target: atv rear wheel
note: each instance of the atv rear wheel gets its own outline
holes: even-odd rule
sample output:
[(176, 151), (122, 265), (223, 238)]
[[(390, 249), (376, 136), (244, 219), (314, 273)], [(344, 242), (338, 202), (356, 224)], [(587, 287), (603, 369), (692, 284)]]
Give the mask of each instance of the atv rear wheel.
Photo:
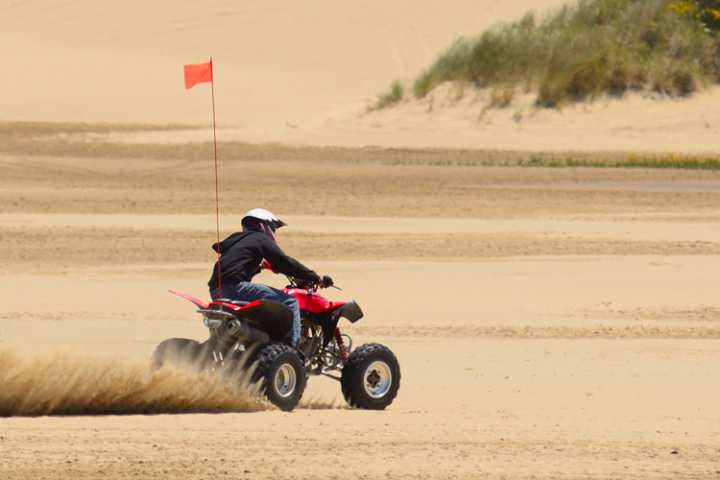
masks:
[(202, 368), (203, 358), (203, 350), (202, 345), (198, 342), (193, 340), (180, 338), (171, 338), (160, 343), (156, 348), (153, 354), (151, 362), (151, 369), (156, 370), (165, 365), (171, 365), (181, 367), (191, 367), (199, 369)]
[(343, 394), (349, 405), (364, 409), (382, 410), (392, 403), (399, 389), (401, 376), (399, 364), (395, 356), (390, 349), (380, 344), (366, 344), (359, 347), (352, 352), (342, 371), (341, 382)]
[(271, 343), (260, 348), (256, 357), (257, 364), (254, 374), (254, 380), (262, 382), (261, 390), (270, 401), (283, 411), (292, 411), (299, 402), (306, 386), (306, 377), (305, 368), (302, 361), (294, 349), (283, 343)]

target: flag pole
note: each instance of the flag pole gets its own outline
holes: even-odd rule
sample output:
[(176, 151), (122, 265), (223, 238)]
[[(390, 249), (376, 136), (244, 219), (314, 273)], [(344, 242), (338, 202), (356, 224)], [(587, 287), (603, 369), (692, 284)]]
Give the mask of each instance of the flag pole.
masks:
[(219, 210), (219, 191), (218, 168), (217, 148), (216, 125), (215, 100), (214, 91), (214, 67), (212, 57), (210, 57), (211, 79), (211, 95), (212, 105), (213, 127), (214, 166), (215, 182), (215, 198), (216, 220), (216, 231), (218, 248), (217, 249), (217, 287), (220, 295), (222, 295), (221, 290), (221, 267), (220, 262), (221, 258), (220, 245)]

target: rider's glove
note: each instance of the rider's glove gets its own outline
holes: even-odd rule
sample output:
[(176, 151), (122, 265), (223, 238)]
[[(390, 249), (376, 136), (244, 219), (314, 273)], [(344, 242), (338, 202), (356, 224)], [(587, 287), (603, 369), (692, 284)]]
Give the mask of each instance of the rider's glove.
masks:
[(320, 279), (319, 283), (320, 287), (325, 288), (326, 288), (330, 287), (334, 285), (334, 283), (331, 277), (326, 275), (323, 275)]

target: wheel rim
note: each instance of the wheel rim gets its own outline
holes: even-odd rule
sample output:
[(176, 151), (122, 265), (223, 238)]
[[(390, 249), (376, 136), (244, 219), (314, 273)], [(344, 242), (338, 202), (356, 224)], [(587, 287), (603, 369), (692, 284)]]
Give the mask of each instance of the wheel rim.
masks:
[(274, 385), (275, 390), (279, 396), (286, 398), (292, 395), (295, 390), (297, 382), (297, 377), (296, 372), (292, 365), (286, 363), (280, 366), (275, 374)]
[(370, 397), (376, 399), (381, 398), (389, 392), (392, 384), (392, 373), (390, 367), (386, 362), (377, 360), (371, 363), (364, 372), (363, 383), (365, 391)]

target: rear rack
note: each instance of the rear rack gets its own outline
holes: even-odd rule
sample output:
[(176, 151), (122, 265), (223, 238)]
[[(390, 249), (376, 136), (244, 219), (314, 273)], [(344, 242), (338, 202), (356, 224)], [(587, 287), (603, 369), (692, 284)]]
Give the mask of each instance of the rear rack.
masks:
[(222, 310), (208, 309), (198, 309), (197, 312), (202, 314), (207, 317), (221, 317), (233, 319), (237, 317), (231, 313)]
[(228, 312), (222, 310), (208, 309), (201, 309), (196, 310), (203, 315), (203, 322), (206, 327), (210, 329), (217, 329), (221, 327), (223, 320), (227, 320), (236, 319), (234, 315)]

